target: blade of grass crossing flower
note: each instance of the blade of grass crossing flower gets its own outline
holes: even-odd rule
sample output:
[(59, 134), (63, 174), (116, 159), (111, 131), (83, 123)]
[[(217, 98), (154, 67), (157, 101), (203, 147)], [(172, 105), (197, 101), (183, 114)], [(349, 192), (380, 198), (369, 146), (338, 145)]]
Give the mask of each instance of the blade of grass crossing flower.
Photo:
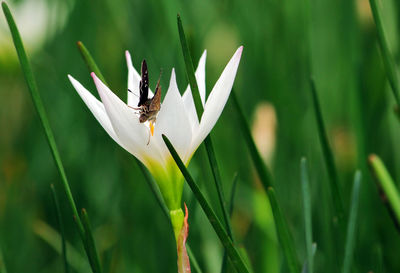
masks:
[(105, 79), (91, 55), (90, 53), (85, 46), (81, 41), (77, 41), (77, 46), (87, 66), (90, 71), (90, 72), (94, 72), (99, 79), (105, 83), (106, 83)]
[(199, 203), (208, 219), (210, 223), (214, 229), (221, 242), (227, 251), (229, 257), (233, 265), (239, 273), (249, 272), (247, 266), (244, 262), (238, 251), (234, 246), (232, 241), (221, 223), (198, 186), (188, 171), (174, 148), (171, 143), (165, 135), (162, 135), (163, 139), (176, 163), (186, 180), (188, 184)]
[[(195, 75), (194, 68), (192, 60), (185, 35), (183, 26), (179, 13), (177, 17), (178, 30), (186, 69), (186, 73), (188, 78), (192, 93), (198, 118), (200, 121), (203, 111), (203, 107), (201, 102), (200, 95)], [(215, 183), (219, 201), (223, 215), (227, 231), (230, 238), (232, 239), (232, 230), (229, 217), (228, 210), (226, 204), (220, 173), (210, 135), (205, 138), (205, 144), (210, 165), (213, 175)]]
[(395, 98), (397, 105), (400, 106), (400, 80), (393, 55), (390, 51), (383, 26), (382, 15), (381, 17), (380, 9), (378, 5), (377, 0), (369, 0), (373, 16), (376, 26), (377, 33), (383, 61), (389, 82)]
[(94, 273), (102, 273), (99, 259), (95, 245), (95, 244), (90, 224), (88, 216), (86, 209), (83, 208), (81, 211), (81, 216), (83, 224), (85, 230), (85, 234), (87, 249), (88, 251), (89, 261), (91, 264)]
[(225, 200), (224, 191), (222, 185), (221, 177), (214, 150), (212, 143), (211, 136), (207, 136), (205, 140), (205, 144), (208, 156), (209, 161), (212, 171), (217, 191), (220, 204), (223, 214), (224, 219), (229, 237), (233, 240), (232, 227), (231, 229), (230, 219), (227, 207)]
[(249, 151), (258, 174), (263, 185), (266, 191), (272, 184), (272, 179), (271, 175), (263, 161), (262, 157), (259, 153), (251, 134), (248, 124), (246, 120), (243, 112), (240, 106), (234, 90), (232, 90), (231, 95), (234, 105), (238, 114), (238, 118), (240, 127), (248, 147)]
[(357, 215), (359, 203), (359, 196), (361, 181), (361, 172), (357, 171), (355, 175), (353, 188), (348, 224), (347, 229), (347, 233), (345, 247), (344, 260), (343, 264), (342, 273), (347, 273), (351, 272), (351, 267), (353, 255), (355, 240), (356, 231)]
[(322, 149), (330, 183), (330, 187), (333, 205), (335, 209), (335, 213), (339, 220), (342, 220), (344, 215), (343, 203), (339, 188), (337, 170), (335, 165), (334, 160), (333, 154), (329, 144), (328, 139), (326, 132), (321, 110), (317, 93), (314, 81), (310, 80), (312, 97), (317, 125), (318, 132)]
[(56, 209), (57, 216), (58, 222), (60, 228), (61, 236), (61, 250), (64, 263), (65, 272), (68, 273), (69, 271), (69, 267), (67, 259), (66, 243), (65, 236), (64, 226), (61, 214), (61, 211), (59, 202), (58, 197), (53, 184), (50, 185), (50, 186)]
[(313, 273), (313, 254), (312, 231), (312, 216), (311, 203), (309, 185), (309, 178), (307, 166), (307, 162), (306, 158), (302, 158), (300, 166), (301, 174), (300, 173), (301, 178), (301, 182), (303, 199), (303, 207), (304, 215), (305, 229), (306, 247), (307, 259), (307, 263), (308, 273)]
[(270, 186), (267, 191), (275, 221), (277, 235), (289, 268), (291, 273), (299, 273), (300, 269), (299, 264), (297, 259), (297, 255), (294, 247), (294, 243), (289, 230), (285, 219), (281, 211), (277, 201), (274, 189)]
[(181, 19), (179, 13), (177, 16), (177, 22), (179, 35), (182, 48), (183, 55), (185, 64), (186, 72), (192, 93), (193, 98), (197, 114), (199, 121), (203, 113), (203, 108), (198, 87), (196, 79), (192, 60), (187, 43)]
[(388, 206), (390, 212), (396, 226), (399, 230), (400, 216), (400, 196), (397, 188), (396, 187), (394, 182), (381, 159), (376, 155), (369, 155), (369, 163), (373, 174), (377, 183), (380, 192), (384, 201)]

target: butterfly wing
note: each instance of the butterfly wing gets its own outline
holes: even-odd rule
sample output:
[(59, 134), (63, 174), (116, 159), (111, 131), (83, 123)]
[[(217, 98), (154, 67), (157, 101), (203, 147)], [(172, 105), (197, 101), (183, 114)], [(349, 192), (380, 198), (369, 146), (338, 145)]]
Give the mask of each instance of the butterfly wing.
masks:
[(161, 91), (160, 80), (158, 80), (155, 93), (152, 99), (149, 107), (149, 111), (153, 111), (158, 112), (160, 110), (161, 98)]
[(140, 82), (139, 87), (140, 94), (138, 106), (139, 107), (145, 103), (147, 101), (148, 97), (148, 92), (149, 84), (148, 73), (147, 64), (145, 60), (142, 61), (141, 70), (141, 76), (142, 78)]

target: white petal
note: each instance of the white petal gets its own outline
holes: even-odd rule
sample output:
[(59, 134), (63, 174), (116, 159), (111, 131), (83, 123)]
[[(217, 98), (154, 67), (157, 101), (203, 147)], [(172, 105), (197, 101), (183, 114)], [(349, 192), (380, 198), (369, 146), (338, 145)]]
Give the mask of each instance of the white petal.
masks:
[(114, 130), (108, 117), (103, 104), (99, 101), (86, 89), (76, 80), (72, 76), (68, 75), (70, 81), (84, 102), (92, 113), (96, 119), (110, 136), (111, 138), (121, 146), (123, 146), (117, 136)]
[[(161, 108), (157, 118), (155, 129), (155, 137), (157, 137), (159, 141), (163, 141), (161, 138), (161, 134), (166, 135), (177, 151), (182, 160), (186, 163), (187, 159), (187, 155), (192, 139), (192, 133), (191, 126), (187, 117), (186, 114), (182, 98), (179, 92), (176, 81), (175, 72), (173, 68), (171, 75), (170, 84), (167, 93), (161, 106)], [(161, 146), (165, 149), (165, 155), (170, 156), (165, 144)]]
[[(139, 84), (141, 80), (141, 76), (139, 74), (135, 69), (133, 66), (131, 57), (130, 53), (126, 49), (125, 54), (127, 63), (128, 71), (128, 88), (131, 92), (128, 91), (127, 100), (128, 105), (133, 107), (137, 107), (139, 100)], [(149, 96), (152, 98), (153, 94), (149, 87)]]
[(122, 143), (125, 149), (147, 165), (149, 159), (158, 161), (163, 164), (163, 159), (158, 149), (152, 145), (147, 145), (149, 135), (147, 127), (143, 124), (139, 123), (139, 119), (134, 110), (130, 108), (123, 102), (103, 83), (97, 77), (93, 72), (91, 74), (104, 105), (105, 109), (117, 136)]
[[(189, 84), (182, 97), (189, 120), (192, 125), (192, 130), (194, 131), (198, 129), (199, 123), (199, 119), (198, 119), (192, 94)], [(204, 108), (206, 92), (205, 81), (205, 70), (207, 51), (205, 50), (200, 58), (198, 66), (195, 75), (199, 90), (201, 100)]]
[(209, 96), (205, 105), (204, 110), (199, 127), (199, 130), (195, 134), (191, 149), (191, 153), (193, 153), (204, 139), (209, 133), (214, 126), (220, 115), (227, 101), (232, 88), (242, 53), (243, 48), (241, 45), (237, 50), (227, 65), (216, 83), (213, 88)]

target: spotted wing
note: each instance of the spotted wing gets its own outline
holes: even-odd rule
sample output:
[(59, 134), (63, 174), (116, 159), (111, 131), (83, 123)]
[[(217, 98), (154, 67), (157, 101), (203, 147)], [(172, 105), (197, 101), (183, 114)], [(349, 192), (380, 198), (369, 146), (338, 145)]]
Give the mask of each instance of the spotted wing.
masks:
[(149, 107), (149, 111), (158, 111), (160, 110), (161, 98), (161, 91), (160, 80), (158, 80), (155, 93), (152, 99)]
[(148, 98), (148, 92), (149, 84), (148, 73), (147, 64), (145, 60), (142, 61), (141, 70), (141, 76), (142, 78), (139, 85), (140, 96), (139, 99), (138, 107), (142, 106), (147, 100)]

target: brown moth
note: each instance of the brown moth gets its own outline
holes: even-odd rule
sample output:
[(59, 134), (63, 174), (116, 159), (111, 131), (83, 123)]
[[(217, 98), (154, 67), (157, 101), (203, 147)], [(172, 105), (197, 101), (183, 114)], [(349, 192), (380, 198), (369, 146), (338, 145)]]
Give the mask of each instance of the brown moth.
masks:
[[(130, 107), (139, 111), (139, 122), (142, 123), (149, 121), (150, 125), (150, 132), (152, 136), (154, 133), (154, 124), (156, 120), (157, 115), (161, 107), (161, 88), (160, 83), (161, 73), (158, 80), (153, 98), (148, 98), (149, 83), (148, 74), (147, 63), (143, 59), (141, 67), (141, 80), (139, 86), (139, 100), (138, 107)], [(149, 140), (147, 144), (149, 144), (150, 140), (150, 135)]]

